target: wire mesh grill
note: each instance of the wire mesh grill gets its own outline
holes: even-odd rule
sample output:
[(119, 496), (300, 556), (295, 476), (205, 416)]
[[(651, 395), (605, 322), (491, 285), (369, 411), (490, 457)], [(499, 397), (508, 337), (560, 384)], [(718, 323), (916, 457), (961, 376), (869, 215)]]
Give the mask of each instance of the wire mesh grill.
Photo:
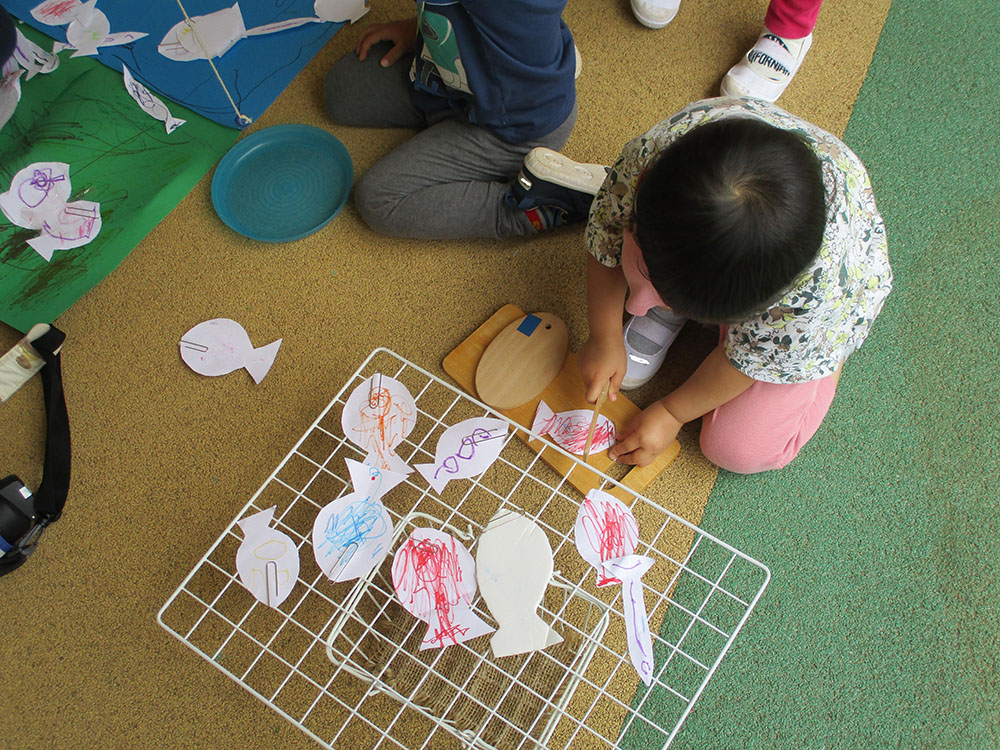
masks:
[[(559, 749), (668, 746), (763, 593), (771, 574), (765, 566), (578, 460), (570, 471), (591, 473), (596, 486), (624, 497), (640, 524), (638, 553), (657, 560), (642, 580), (656, 657), (653, 684), (644, 687), (629, 660), (619, 586), (597, 589), (593, 569), (577, 554), (572, 531), (582, 495), (533, 451), (509, 433), (499, 459), (478, 478), (450, 482), (439, 496), (416, 473), (382, 497), (402, 540), (415, 525), (441, 528), (461, 539), (475, 553), (475, 541), (498, 509), (507, 508), (530, 517), (546, 532), (553, 550), (556, 570), (539, 612), (565, 639), (544, 650), (514, 657), (493, 658), (487, 637), (440, 649), (418, 650), (427, 625), (410, 616), (395, 599), (389, 576), (391, 557), (360, 581), (333, 583), (317, 567), (311, 549), (312, 525), (320, 508), (352, 489), (344, 459), (364, 460), (363, 452), (344, 438), (339, 420), (352, 389), (377, 372), (399, 379), (414, 396), (418, 411), (417, 426), (396, 452), (410, 464), (433, 461), (436, 443), (446, 428), (469, 417), (503, 416), (390, 351), (378, 348), (365, 361), (161, 608), (157, 619), (166, 630), (327, 748), (406, 748)], [(296, 541), (302, 566), (294, 592), (275, 610), (260, 603), (240, 583), (234, 566), (242, 537), (237, 521), (274, 505), (276, 527)], [(473, 609), (487, 622), (495, 621), (478, 598)], [(541, 452), (562, 450), (546, 442)]]

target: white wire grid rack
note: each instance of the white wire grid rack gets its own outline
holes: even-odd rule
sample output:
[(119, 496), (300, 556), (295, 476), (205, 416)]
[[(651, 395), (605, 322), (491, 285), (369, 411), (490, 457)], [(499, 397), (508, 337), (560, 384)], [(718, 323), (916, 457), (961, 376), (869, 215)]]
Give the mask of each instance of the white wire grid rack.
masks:
[[(540, 610), (565, 641), (532, 654), (495, 659), (486, 636), (444, 649), (417, 650), (427, 626), (401, 609), (390, 583), (391, 552), (381, 567), (357, 582), (333, 583), (317, 568), (311, 549), (312, 525), (320, 508), (352, 489), (344, 458), (363, 460), (363, 453), (344, 438), (340, 425), (343, 407), (352, 390), (376, 372), (398, 379), (415, 395), (418, 424), (396, 452), (410, 464), (433, 461), (438, 438), (448, 426), (473, 416), (505, 417), (387, 349), (377, 349), (369, 356), (164, 604), (156, 619), (170, 633), (327, 748), (445, 748), (510, 749), (667, 748), (762, 595), (771, 575), (764, 565), (576, 459), (571, 470), (593, 473), (596, 486), (625, 498), (639, 522), (639, 553), (657, 561), (642, 580), (655, 654), (654, 682), (642, 686), (629, 660), (619, 587), (596, 588), (593, 570), (576, 552), (572, 530), (582, 495), (514, 436), (514, 422), (498, 460), (477, 479), (451, 481), (438, 496), (417, 473), (382, 497), (403, 540), (413, 526), (441, 527), (460, 538), (475, 555), (475, 540), (497, 510), (504, 507), (529, 516), (545, 530), (553, 550), (556, 570)], [(275, 505), (275, 525), (297, 542), (302, 567), (294, 590), (277, 610), (261, 604), (239, 583), (234, 562), (242, 537), (237, 521)], [(474, 611), (489, 623), (495, 621), (478, 597)], [(547, 442), (542, 452), (562, 450)]]

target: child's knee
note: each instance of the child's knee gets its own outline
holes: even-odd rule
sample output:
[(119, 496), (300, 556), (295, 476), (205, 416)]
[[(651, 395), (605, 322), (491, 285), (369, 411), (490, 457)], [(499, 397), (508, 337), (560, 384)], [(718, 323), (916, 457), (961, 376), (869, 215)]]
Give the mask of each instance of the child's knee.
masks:
[(393, 219), (394, 211), (398, 199), (389, 191), (384, 183), (373, 170), (369, 170), (359, 179), (354, 188), (354, 196), (355, 206), (362, 220), (375, 232), (386, 235), (398, 235), (397, 227)]
[(731, 435), (722, 437), (713, 432), (707, 433), (703, 430), (700, 442), (702, 452), (710, 462), (723, 469), (737, 474), (753, 474), (785, 467), (797, 454), (799, 450), (786, 446), (782, 448), (774, 446), (763, 445)]

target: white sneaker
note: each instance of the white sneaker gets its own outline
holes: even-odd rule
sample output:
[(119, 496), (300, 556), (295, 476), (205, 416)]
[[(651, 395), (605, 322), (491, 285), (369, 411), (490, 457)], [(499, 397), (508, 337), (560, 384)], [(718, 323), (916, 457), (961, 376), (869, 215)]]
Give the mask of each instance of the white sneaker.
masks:
[(664, 361), (667, 351), (676, 338), (686, 319), (664, 308), (652, 308), (643, 316), (633, 316), (624, 329), (624, 341), (627, 357), (627, 370), (621, 384), (621, 390), (632, 390), (645, 384), (654, 376)]
[(798, 70), (812, 42), (812, 34), (799, 40), (786, 39), (771, 33), (765, 28), (755, 44), (740, 61), (729, 70), (721, 83), (721, 95), (726, 96), (741, 96), (757, 98), (773, 103), (779, 98)]
[(680, 0), (630, 0), (631, 8), (635, 17), (640, 23), (649, 28), (658, 29), (663, 27), (670, 23), (678, 12)]

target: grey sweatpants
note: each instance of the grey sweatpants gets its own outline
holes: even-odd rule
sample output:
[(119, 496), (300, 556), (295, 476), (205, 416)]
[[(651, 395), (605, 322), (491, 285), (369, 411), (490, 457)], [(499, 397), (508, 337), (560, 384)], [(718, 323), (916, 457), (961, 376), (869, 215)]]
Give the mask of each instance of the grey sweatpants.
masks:
[(474, 237), (503, 238), (536, 232), (522, 210), (509, 208), (503, 198), (521, 168), (525, 154), (538, 145), (559, 150), (568, 139), (576, 119), (576, 108), (559, 128), (537, 140), (519, 144), (509, 144), (482, 127), (471, 125), (447, 113), (429, 118), (412, 103), (409, 92), (411, 85), (408, 74), (413, 56), (408, 55), (385, 69), (378, 63), (392, 45), (386, 42), (373, 46), (363, 62), (351, 50), (330, 69), (325, 82), (325, 106), (331, 118), (339, 124), (364, 127), (395, 127), (421, 129), (416, 135), (377, 161), (359, 180), (354, 189), (356, 207), (366, 223), (377, 232), (392, 236), (434, 239)]

